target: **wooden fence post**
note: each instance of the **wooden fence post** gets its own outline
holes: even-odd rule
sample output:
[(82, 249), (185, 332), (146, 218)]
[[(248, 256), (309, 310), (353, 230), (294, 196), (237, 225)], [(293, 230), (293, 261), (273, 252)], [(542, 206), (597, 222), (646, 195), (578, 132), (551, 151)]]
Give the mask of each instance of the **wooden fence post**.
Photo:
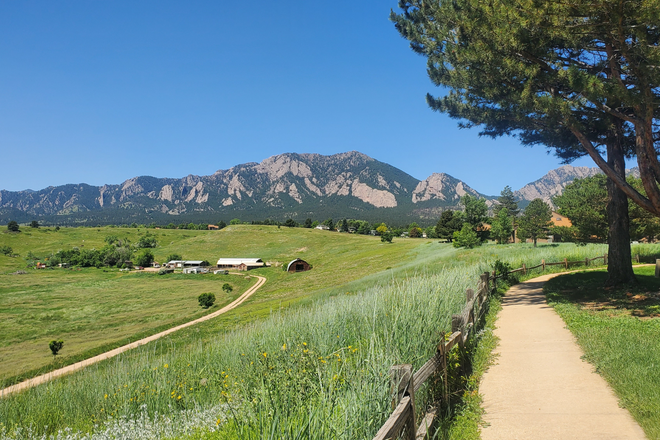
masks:
[(568, 263), (567, 258), (564, 258), (564, 264), (566, 269), (568, 269)]
[(448, 386), (448, 378), (447, 361), (447, 357), (448, 353), (446, 349), (446, 343), (443, 338), (443, 340), (438, 348), (441, 358), (441, 369), (443, 380), (443, 404), (447, 410), (450, 408), (450, 394)]
[(640, 263), (640, 255), (638, 254), (636, 254), (635, 259), (636, 257), (636, 262), (639, 263)]
[(527, 274), (526, 265), (525, 263), (522, 264), (523, 274), (525, 275)]
[(589, 258), (587, 258), (589, 257), (585, 258), (585, 266), (589, 266)]
[(404, 396), (409, 396), (411, 400), (411, 409), (406, 421), (405, 428), (405, 438), (408, 440), (415, 440), (416, 431), (415, 420), (414, 389), (412, 364), (393, 365), (390, 370), (391, 388), (393, 396), (392, 407), (395, 408)]
[(604, 265), (607, 266), (608, 264), (608, 255), (606, 252), (603, 257), (604, 259)]
[(655, 274), (655, 278), (660, 278), (660, 259), (656, 259)]
[[(490, 276), (489, 272), (484, 272), (480, 277), (483, 285), (486, 292), (487, 295), (491, 292), (490, 287)], [(495, 281), (494, 279), (493, 282)]]
[(545, 271), (546, 268), (545, 259), (542, 259), (542, 263), (541, 261), (542, 267), (542, 271)]

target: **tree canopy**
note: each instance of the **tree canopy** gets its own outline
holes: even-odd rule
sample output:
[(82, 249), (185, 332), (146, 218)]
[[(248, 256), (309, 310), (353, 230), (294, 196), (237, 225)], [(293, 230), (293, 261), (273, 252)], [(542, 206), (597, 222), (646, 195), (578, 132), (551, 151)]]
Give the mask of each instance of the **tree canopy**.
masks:
[[(444, 97), (426, 96), (431, 108), (467, 122), (460, 122), (463, 127), (481, 126), (482, 134), (493, 137), (515, 135), (526, 145), (544, 144), (566, 161), (588, 154), (610, 179), (633, 201), (649, 212), (660, 216), (660, 164), (655, 150), (660, 100), (660, 53), (658, 49), (660, 2), (614, 2), (609, 0), (540, 2), (528, 0), (441, 0), (434, 2), (419, 0), (400, 0), (401, 14), (391, 13), (391, 19), (402, 36), (409, 40), (414, 51), (428, 58), (428, 73), (434, 84), (450, 89)], [(637, 156), (644, 194), (629, 184), (616, 165), (603, 158), (603, 148), (615, 145), (623, 155)]]
[(525, 209), (519, 221), (518, 234), (519, 238), (524, 241), (528, 238), (531, 238), (536, 248), (538, 239), (546, 238), (548, 230), (551, 225), (552, 213), (550, 207), (542, 200), (537, 198), (531, 201), (529, 205)]

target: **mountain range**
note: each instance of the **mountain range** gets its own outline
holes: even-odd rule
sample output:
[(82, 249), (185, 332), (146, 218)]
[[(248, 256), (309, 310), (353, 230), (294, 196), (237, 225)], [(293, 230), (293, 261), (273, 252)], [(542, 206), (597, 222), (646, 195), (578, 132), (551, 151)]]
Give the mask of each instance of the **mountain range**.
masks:
[[(444, 209), (457, 208), (461, 196), (468, 194), (485, 198), (490, 208), (498, 197), (481, 194), (462, 181), (444, 173), (434, 173), (422, 182), (395, 167), (354, 151), (329, 156), (289, 153), (270, 157), (259, 163), (246, 163), (206, 176), (190, 175), (180, 179), (143, 176), (132, 178), (118, 185), (93, 186), (85, 184), (68, 184), (35, 191), (0, 191), (0, 222), (39, 220), (49, 224), (93, 224), (150, 223), (213, 222), (238, 218), (245, 221), (270, 219), (283, 220), (290, 218), (301, 221), (308, 217), (321, 220), (327, 218), (354, 218), (405, 223), (412, 221), (429, 222), (437, 218)], [(591, 176), (600, 171), (596, 168), (566, 166), (550, 171), (547, 175), (515, 192), (522, 206), (538, 196), (548, 202), (575, 178)]]

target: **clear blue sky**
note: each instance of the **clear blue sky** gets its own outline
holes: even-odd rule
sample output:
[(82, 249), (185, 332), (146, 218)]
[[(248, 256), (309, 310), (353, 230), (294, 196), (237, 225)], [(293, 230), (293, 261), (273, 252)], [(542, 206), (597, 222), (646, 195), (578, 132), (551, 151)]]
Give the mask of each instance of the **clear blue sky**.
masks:
[[(425, 103), (425, 93), (441, 94), (426, 77), (425, 60), (413, 53), (388, 20), (389, 8), (396, 8), (396, 0), (381, 0), (285, 3), (270, 1), (18, 1), (0, 1), (0, 190), (36, 189), (68, 183), (119, 183), (134, 176), (181, 177), (190, 174), (205, 175), (246, 162), (258, 162), (270, 156), (287, 152), (333, 154), (354, 149), (397, 167), (421, 180), (438, 171), (461, 179), (480, 192), (495, 195), (507, 184), (517, 189), (561, 164), (542, 147), (524, 148), (514, 139), (480, 139), (476, 130), (458, 130), (456, 121), (430, 110)], [(584, 158), (575, 164), (594, 166)]]

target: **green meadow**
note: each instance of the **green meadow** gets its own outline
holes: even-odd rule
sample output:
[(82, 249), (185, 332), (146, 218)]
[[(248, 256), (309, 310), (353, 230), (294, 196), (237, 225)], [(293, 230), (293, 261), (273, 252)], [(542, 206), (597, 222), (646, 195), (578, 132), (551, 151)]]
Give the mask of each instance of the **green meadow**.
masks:
[[(191, 327), (92, 367), (0, 401), (0, 437), (15, 438), (60, 434), (60, 438), (114, 438), (131, 434), (145, 438), (367, 438), (373, 435), (390, 413), (388, 367), (398, 363), (411, 363), (418, 369), (434, 352), (437, 343), (450, 328), (451, 316), (463, 307), (466, 288), (476, 288), (480, 272), (491, 270), (497, 258), (518, 267), (524, 262), (529, 266), (545, 261), (578, 260), (604, 254), (605, 246), (546, 245), (535, 248), (528, 245), (486, 245), (474, 250), (457, 250), (433, 240), (400, 239), (385, 245), (378, 238), (321, 231), (260, 226), (234, 226), (222, 231), (156, 231), (162, 247), (156, 248), (156, 259), (175, 251), (190, 259), (212, 259), (225, 256), (259, 257), (274, 263), (285, 263), (298, 256), (315, 266), (307, 273), (288, 274), (275, 265), (254, 271), (269, 278), (266, 284), (250, 301), (216, 319)], [(431, 402), (436, 391), (432, 382), (416, 395), (419, 409)], [(81, 240), (84, 234), (96, 234), (99, 245), (110, 229), (70, 230)], [(464, 432), (478, 432), (478, 417), (473, 417)], [(27, 275), (1, 275), (14, 279), (45, 276), (35, 272)], [(125, 234), (141, 234), (136, 230), (111, 230)]]
[[(421, 242), (406, 239), (386, 246), (376, 237), (359, 236), (315, 230), (281, 228), (266, 226), (232, 226), (220, 231), (163, 230), (122, 228), (64, 228), (57, 231), (51, 228), (25, 228), (18, 234), (0, 233), (0, 246), (10, 246), (19, 257), (0, 256), (0, 373), (0, 384), (7, 384), (82, 359), (212, 312), (232, 301), (253, 284), (255, 280), (233, 275), (159, 275), (152, 273), (124, 273), (114, 269), (26, 269), (25, 255), (29, 252), (42, 258), (62, 249), (103, 247), (105, 236), (112, 235), (135, 242), (147, 233), (155, 235), (160, 245), (153, 250), (157, 261), (164, 261), (169, 254), (177, 253), (188, 259), (208, 260), (212, 264), (220, 257), (259, 257), (273, 262), (273, 266), (249, 272), (267, 276), (268, 282), (243, 307), (244, 312), (234, 317), (230, 325), (268, 314), (273, 309), (313, 296), (316, 291), (335, 287), (373, 272), (378, 272), (412, 258), (408, 254)], [(281, 266), (296, 257), (305, 258), (315, 267), (312, 271), (293, 275), (283, 271)], [(214, 306), (206, 311), (200, 308), (196, 299), (199, 293), (212, 292), (217, 298)], [(50, 354), (48, 341), (61, 338), (66, 343), (57, 359)], [(228, 281), (235, 289), (227, 295), (220, 287)], [(12, 274), (19, 270), (27, 271), (22, 275)]]

